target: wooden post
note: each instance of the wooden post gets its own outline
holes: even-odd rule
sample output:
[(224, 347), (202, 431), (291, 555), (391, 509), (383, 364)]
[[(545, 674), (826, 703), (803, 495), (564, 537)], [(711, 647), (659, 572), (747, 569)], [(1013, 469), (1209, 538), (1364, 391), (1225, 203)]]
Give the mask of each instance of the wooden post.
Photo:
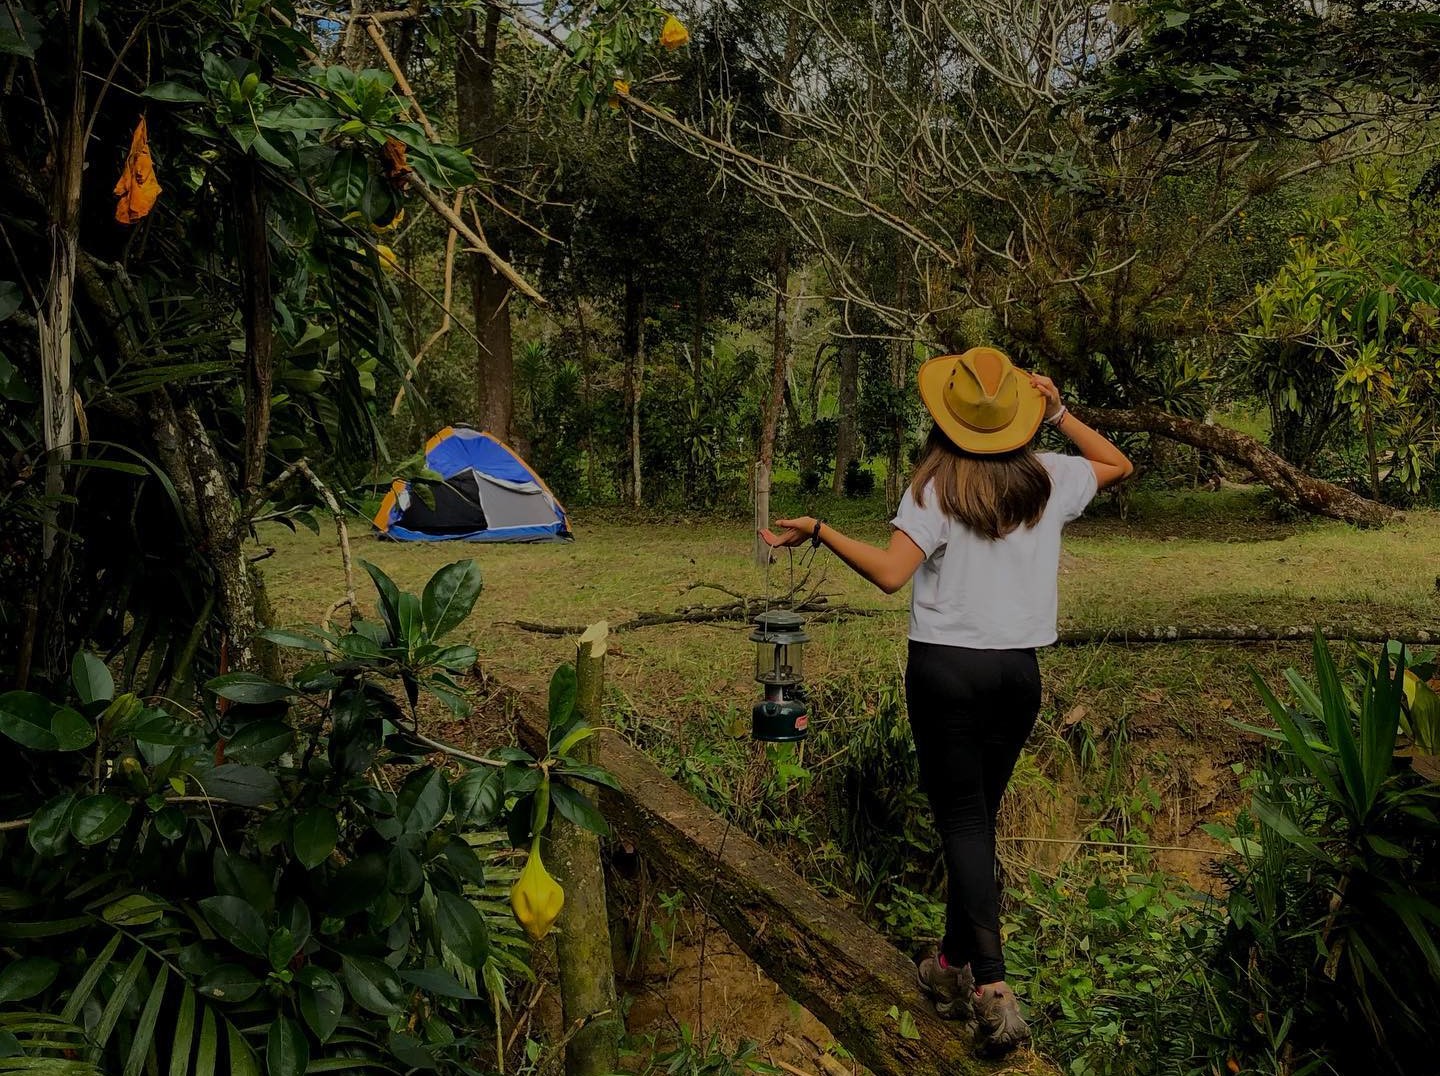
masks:
[[(566, 1066), (568, 1076), (607, 1076), (618, 1071), (618, 1044), (620, 1029), (604, 877), (599, 840), (595, 835), (557, 817), (551, 829), (551, 847), (555, 877), (566, 893), (555, 944), (566, 1032), (574, 1032), (567, 1045)], [(576, 704), (579, 715), (593, 727), (600, 724), (608, 624), (603, 620), (587, 629), (580, 639), (576, 659), (578, 687)], [(594, 763), (593, 739), (578, 745), (573, 753), (583, 762)]]

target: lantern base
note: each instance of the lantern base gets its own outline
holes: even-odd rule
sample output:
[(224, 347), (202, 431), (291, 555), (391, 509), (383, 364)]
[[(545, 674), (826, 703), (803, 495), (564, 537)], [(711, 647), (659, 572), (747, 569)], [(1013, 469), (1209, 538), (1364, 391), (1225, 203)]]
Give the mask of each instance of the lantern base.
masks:
[(797, 742), (806, 738), (808, 723), (807, 711), (803, 703), (793, 700), (765, 700), (755, 704), (752, 710), (752, 740), (775, 743)]

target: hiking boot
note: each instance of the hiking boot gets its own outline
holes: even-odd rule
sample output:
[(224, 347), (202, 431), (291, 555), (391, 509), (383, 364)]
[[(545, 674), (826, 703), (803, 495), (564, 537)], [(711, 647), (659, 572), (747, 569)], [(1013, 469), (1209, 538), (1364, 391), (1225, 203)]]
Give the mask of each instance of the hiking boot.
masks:
[(998, 1059), (1029, 1043), (1030, 1035), (1017, 998), (1013, 991), (1004, 982), (986, 985), (974, 993), (973, 1008), (977, 1023), (974, 1052), (977, 1056), (987, 1059)]
[(975, 998), (974, 981), (969, 964), (958, 968), (941, 966), (938, 952), (926, 957), (918, 965), (917, 978), (921, 991), (931, 998), (937, 1013), (942, 1019), (967, 1021), (972, 1018), (972, 1008)]

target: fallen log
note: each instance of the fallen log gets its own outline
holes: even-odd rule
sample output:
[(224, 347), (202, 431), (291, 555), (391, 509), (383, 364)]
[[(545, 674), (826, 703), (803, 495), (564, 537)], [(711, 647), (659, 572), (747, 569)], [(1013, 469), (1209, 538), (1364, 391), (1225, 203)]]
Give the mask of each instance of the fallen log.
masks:
[[(1211, 624), (1207, 625), (1122, 625), (1104, 628), (1074, 628), (1060, 631), (1055, 646), (1082, 646), (1106, 643), (1117, 645), (1150, 645), (1184, 642), (1309, 642), (1317, 632), (1326, 640), (1376, 644), (1391, 641), (1418, 646), (1440, 644), (1440, 629), (1404, 625), (1391, 629), (1338, 625), (1309, 625)], [(663, 624), (725, 622), (749, 622), (756, 613), (757, 605), (746, 608), (727, 606), (689, 610), (675, 614), (643, 614), (613, 627), (613, 631), (630, 631)], [(833, 606), (807, 618), (810, 624), (830, 620), (891, 614), (901, 616), (905, 610)], [(580, 635), (586, 627), (512, 620), (507, 624), (528, 632), (561, 637)]]
[(1199, 448), (1243, 466), (1284, 501), (1304, 510), (1361, 526), (1379, 526), (1395, 514), (1388, 506), (1301, 471), (1255, 438), (1223, 426), (1181, 417), (1153, 407), (1104, 408), (1075, 404), (1070, 408), (1082, 421), (1101, 430), (1150, 433)]
[[(786, 994), (807, 1008), (874, 1076), (958, 1076), (998, 1072), (1058, 1076), (1055, 1068), (1029, 1052), (1013, 1055), (998, 1066), (971, 1058), (971, 1037), (962, 1026), (939, 1019), (917, 989), (915, 964), (851, 912), (827, 900), (766, 849), (695, 800), (639, 751), (608, 729), (596, 738), (595, 762), (617, 778), (622, 791), (600, 789), (600, 805), (608, 821), (661, 873), (688, 892), (702, 896), (707, 912)], [(510, 705), (517, 716), (521, 743), (540, 750), (546, 738), (546, 715), (525, 697), (511, 694)]]

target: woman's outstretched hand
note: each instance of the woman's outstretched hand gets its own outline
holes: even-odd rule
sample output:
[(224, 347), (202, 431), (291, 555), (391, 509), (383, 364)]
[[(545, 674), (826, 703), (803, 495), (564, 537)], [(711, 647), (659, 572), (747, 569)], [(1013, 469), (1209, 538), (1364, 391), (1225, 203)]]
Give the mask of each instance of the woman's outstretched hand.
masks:
[(809, 541), (814, 533), (816, 520), (812, 517), (807, 516), (794, 519), (778, 519), (775, 524), (778, 533), (768, 528), (759, 531), (761, 538), (772, 547), (778, 548), (799, 546)]

